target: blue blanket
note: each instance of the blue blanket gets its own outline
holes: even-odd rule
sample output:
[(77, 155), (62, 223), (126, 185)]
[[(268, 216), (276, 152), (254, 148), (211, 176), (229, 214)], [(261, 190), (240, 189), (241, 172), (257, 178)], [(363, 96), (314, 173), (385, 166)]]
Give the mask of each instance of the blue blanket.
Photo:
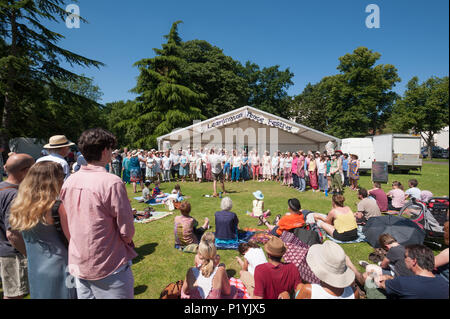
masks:
[(230, 249), (237, 250), (240, 243), (247, 243), (252, 237), (255, 233), (256, 232), (245, 231), (247, 232), (240, 232), (239, 231), (237, 240), (224, 240), (216, 238), (215, 241), (215, 245), (217, 249), (224, 249), (222, 250)]
[(366, 242), (366, 237), (362, 231), (363, 227), (364, 226), (358, 226), (358, 237), (356, 240), (344, 242), (337, 240), (333, 238), (328, 234), (327, 233), (327, 238), (339, 244), (348, 244), (355, 243)]
[[(162, 205), (163, 204), (162, 202), (158, 202), (157, 204), (156, 199), (151, 199), (151, 200), (144, 202), (147, 204), (154, 206), (158, 205)], [(143, 197), (141, 196), (139, 197), (134, 197), (135, 200), (139, 201), (143, 200)], [(160, 200), (164, 200), (169, 194), (166, 193), (165, 195), (168, 195), (165, 197), (159, 198)]]

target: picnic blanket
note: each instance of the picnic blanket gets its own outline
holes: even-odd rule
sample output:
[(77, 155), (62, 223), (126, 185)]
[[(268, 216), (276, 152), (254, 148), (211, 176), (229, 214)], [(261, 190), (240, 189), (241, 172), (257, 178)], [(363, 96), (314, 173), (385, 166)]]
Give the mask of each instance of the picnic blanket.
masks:
[(237, 250), (240, 243), (245, 243), (249, 241), (250, 239), (254, 234), (254, 232), (246, 231), (238, 232), (238, 239), (237, 241), (233, 240), (223, 240), (216, 238), (215, 241), (215, 245), (217, 249), (227, 250), (228, 249), (233, 250)]
[(251, 298), (249, 294), (248, 293), (247, 289), (243, 283), (241, 279), (236, 279), (238, 278), (231, 277), (229, 280), (231, 286), (234, 286), (237, 292), (236, 293), (235, 299), (249, 299)]
[[(173, 212), (151, 212), (152, 216), (148, 218), (139, 220), (135, 219), (134, 222), (137, 223), (141, 223), (143, 224), (151, 222), (156, 220), (161, 219), (168, 216), (173, 214)], [(139, 212), (138, 210), (138, 213), (142, 213), (144, 212)]]
[(358, 228), (358, 237), (356, 240), (344, 242), (337, 240), (333, 238), (328, 234), (326, 234), (328, 239), (329, 239), (339, 244), (349, 244), (354, 243), (367, 242), (366, 237), (363, 232), (363, 230), (362, 232), (363, 226), (359, 225)]
[(280, 237), (280, 238), (284, 243), (286, 247), (286, 252), (283, 257), (286, 262), (295, 264), (299, 271), (302, 280), (308, 283), (320, 283), (320, 281), (315, 275), (310, 268), (306, 261), (306, 257), (309, 250), (309, 246), (297, 238), (294, 234), (290, 232), (284, 231)]
[(247, 228), (249, 227), (245, 228), (242, 230), (249, 232), (253, 232), (254, 234), (249, 240), (249, 242), (252, 242), (258, 244), (264, 244), (274, 235), (271, 235), (269, 231), (267, 229)]

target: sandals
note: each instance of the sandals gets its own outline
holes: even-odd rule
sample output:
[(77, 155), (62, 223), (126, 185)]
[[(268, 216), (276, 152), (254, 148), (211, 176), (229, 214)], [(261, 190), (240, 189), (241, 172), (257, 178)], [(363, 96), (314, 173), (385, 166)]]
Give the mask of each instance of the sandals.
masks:
[(281, 218), (281, 214), (279, 214), (275, 217), (274, 224), (275, 226)]
[(264, 224), (268, 222), (267, 221), (264, 217), (264, 215), (263, 217), (262, 215), (258, 217), (259, 221), (257, 225), (259, 226), (264, 225), (266, 225)]

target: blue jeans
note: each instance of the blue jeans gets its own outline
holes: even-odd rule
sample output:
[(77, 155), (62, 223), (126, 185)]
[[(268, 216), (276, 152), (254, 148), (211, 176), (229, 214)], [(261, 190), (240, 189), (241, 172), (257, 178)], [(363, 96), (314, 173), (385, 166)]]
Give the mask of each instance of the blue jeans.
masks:
[(305, 191), (306, 187), (306, 182), (305, 178), (303, 178), (299, 177), (299, 187), (300, 191)]
[(239, 181), (240, 177), (240, 171), (239, 167), (233, 167), (232, 169), (232, 173), (231, 180), (234, 181)]
[(328, 189), (328, 185), (327, 178), (325, 175), (326, 174), (319, 174), (319, 189), (322, 190), (326, 190)]
[(292, 172), (293, 186), (293, 187), (298, 189), (299, 187), (299, 178), (297, 174), (293, 173)]

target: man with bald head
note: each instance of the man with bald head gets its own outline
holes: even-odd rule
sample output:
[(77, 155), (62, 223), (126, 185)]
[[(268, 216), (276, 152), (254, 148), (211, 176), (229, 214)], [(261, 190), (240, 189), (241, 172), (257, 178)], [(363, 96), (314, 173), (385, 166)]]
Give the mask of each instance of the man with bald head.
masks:
[(6, 160), (5, 169), (8, 174), (8, 178), (4, 182), (0, 182), (0, 275), (2, 282), (4, 299), (13, 299), (22, 298), (28, 294), (27, 265), (25, 245), (21, 233), (10, 229), (9, 221), (9, 212), (12, 201), (16, 197), (19, 184), (21, 183), (30, 168), (34, 163), (34, 159), (30, 156), (26, 154), (14, 154)]

